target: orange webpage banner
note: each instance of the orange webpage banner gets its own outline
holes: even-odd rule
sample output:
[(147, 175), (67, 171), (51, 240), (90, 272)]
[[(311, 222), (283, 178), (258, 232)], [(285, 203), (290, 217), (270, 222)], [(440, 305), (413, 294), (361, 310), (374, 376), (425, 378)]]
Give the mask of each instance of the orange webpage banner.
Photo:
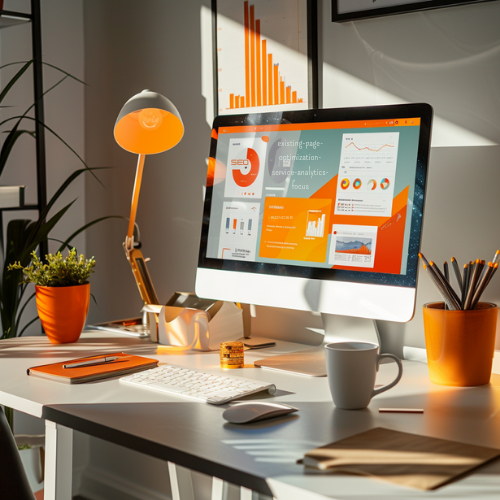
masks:
[(259, 257), (277, 259), (293, 260), (307, 262), (325, 262), (327, 251), (332, 199), (292, 198), (279, 198), (267, 197), (265, 201), (262, 230), (260, 244)]
[(395, 127), (420, 126), (420, 118), (393, 118), (395, 119), (373, 120), (365, 120), (330, 122), (306, 123), (282, 124), (250, 126), (236, 126), (219, 128), (218, 134), (237, 133), (284, 131), (324, 130), (329, 129), (362, 128)]

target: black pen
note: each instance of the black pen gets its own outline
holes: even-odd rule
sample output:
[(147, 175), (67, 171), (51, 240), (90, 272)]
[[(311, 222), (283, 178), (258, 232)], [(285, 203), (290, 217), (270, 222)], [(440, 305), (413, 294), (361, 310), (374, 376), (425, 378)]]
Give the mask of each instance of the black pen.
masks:
[(90, 359), (85, 361), (68, 364), (63, 365), (63, 368), (67, 369), (70, 368), (75, 368), (87, 366), (92, 365), (99, 365), (109, 363), (119, 359), (119, 357), (117, 356), (109, 356), (107, 357)]

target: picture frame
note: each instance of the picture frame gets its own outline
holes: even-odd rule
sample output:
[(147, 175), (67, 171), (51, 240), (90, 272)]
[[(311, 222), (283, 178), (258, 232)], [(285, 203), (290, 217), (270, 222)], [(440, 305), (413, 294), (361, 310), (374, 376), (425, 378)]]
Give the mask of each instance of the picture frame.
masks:
[[(212, 0), (212, 35), (213, 59), (214, 115), (280, 111), (296, 109), (318, 108), (318, 55), (317, 0), (275, 0), (271, 2), (264, 0)], [(291, 22), (294, 29), (290, 30)]]
[(493, 1), (498, 0), (332, 0), (332, 22), (343, 22), (397, 14), (420, 10), (426, 10), (468, 4)]

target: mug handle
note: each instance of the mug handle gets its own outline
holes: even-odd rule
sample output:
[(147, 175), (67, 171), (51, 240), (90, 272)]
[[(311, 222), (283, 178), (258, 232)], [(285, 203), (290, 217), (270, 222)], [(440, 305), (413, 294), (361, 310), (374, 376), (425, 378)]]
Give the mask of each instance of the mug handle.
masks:
[(402, 379), (403, 369), (401, 361), (398, 357), (392, 354), (381, 354), (377, 356), (377, 372), (379, 367), (380, 361), (384, 358), (388, 358), (392, 359), (397, 363), (398, 367), (398, 374), (394, 381), (389, 384), (378, 389), (373, 389), (372, 397), (373, 397), (386, 391), (393, 387)]

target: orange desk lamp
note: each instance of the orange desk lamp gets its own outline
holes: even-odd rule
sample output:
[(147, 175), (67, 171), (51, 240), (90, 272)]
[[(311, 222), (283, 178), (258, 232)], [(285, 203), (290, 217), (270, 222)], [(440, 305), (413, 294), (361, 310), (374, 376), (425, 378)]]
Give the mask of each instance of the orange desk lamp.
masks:
[(142, 298), (145, 304), (160, 304), (147, 269), (146, 262), (140, 250), (135, 246), (134, 237), (134, 229), (145, 158), (146, 155), (160, 153), (168, 150), (177, 145), (183, 137), (184, 127), (179, 113), (175, 106), (165, 97), (149, 90), (144, 90), (127, 101), (119, 113), (114, 129), (114, 136), (117, 143), (125, 150), (139, 155), (131, 206), (131, 210), (127, 235), (123, 245)]

